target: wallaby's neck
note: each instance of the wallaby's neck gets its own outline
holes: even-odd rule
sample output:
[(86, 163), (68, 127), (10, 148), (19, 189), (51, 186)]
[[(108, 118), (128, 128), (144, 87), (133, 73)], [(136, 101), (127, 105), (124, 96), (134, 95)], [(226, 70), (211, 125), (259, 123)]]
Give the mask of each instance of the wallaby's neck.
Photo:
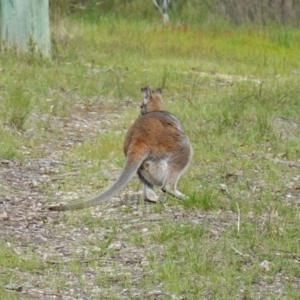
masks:
[(157, 94), (153, 94), (148, 104), (147, 105), (147, 112), (158, 111), (165, 111), (165, 108), (163, 104), (161, 96)]

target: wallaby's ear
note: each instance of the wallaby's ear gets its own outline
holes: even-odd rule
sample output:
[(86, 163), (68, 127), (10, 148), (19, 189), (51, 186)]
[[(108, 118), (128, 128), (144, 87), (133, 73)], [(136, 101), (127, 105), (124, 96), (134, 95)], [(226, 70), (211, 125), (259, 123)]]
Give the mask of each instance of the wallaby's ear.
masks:
[(152, 93), (150, 88), (147, 86), (148, 87), (141, 88), (141, 91), (143, 95), (144, 99), (144, 103), (146, 104), (150, 99)]
[(153, 92), (157, 93), (162, 94), (162, 89), (160, 88), (158, 88)]

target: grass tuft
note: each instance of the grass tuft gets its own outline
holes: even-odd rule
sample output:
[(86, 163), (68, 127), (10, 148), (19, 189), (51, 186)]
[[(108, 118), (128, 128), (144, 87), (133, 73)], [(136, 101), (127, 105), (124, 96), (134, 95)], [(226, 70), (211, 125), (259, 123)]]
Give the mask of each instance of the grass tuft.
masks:
[(19, 84), (10, 86), (5, 96), (4, 101), (2, 105), (2, 118), (7, 125), (19, 131), (25, 131), (25, 124), (28, 117), (33, 108), (33, 103), (30, 95), (28, 91), (25, 91), (23, 87)]
[(216, 193), (213, 191), (206, 188), (196, 193), (196, 192), (189, 196), (189, 198), (183, 201), (182, 202), (184, 208), (189, 209), (194, 209), (211, 210), (215, 208), (216, 208), (217, 200)]

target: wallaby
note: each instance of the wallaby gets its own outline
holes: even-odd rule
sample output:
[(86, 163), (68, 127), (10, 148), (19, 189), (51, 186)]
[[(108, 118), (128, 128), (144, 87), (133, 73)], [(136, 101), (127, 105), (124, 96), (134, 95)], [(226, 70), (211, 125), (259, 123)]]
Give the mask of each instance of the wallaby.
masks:
[(163, 191), (179, 198), (187, 198), (182, 193), (177, 190), (177, 183), (180, 177), (189, 165), (192, 155), (192, 148), (189, 139), (185, 134), (182, 126), (179, 120), (173, 115), (165, 111), (162, 100), (162, 92), (160, 88), (153, 91), (148, 87), (140, 89), (143, 95), (140, 115), (136, 121), (130, 127), (125, 138), (123, 149), (126, 157), (125, 167), (117, 180), (109, 189), (89, 200), (84, 202), (72, 203), (64, 205), (53, 205), (48, 208), (51, 210), (60, 211), (81, 209), (98, 205), (101, 202), (111, 198), (119, 192), (133, 177), (137, 173), (143, 185), (143, 195), (145, 201), (156, 202), (158, 197), (153, 190), (153, 186), (159, 186)]

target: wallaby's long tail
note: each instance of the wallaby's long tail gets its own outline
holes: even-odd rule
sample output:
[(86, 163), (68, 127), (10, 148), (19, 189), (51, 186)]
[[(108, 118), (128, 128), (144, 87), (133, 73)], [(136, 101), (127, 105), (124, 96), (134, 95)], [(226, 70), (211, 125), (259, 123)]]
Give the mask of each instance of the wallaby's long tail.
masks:
[(102, 193), (87, 201), (67, 204), (63, 205), (52, 205), (48, 207), (49, 210), (56, 211), (76, 210), (80, 209), (96, 206), (101, 202), (110, 199), (126, 186), (138, 170), (144, 159), (142, 156), (138, 161), (134, 163), (129, 163), (127, 160), (125, 167), (116, 182), (108, 189)]

